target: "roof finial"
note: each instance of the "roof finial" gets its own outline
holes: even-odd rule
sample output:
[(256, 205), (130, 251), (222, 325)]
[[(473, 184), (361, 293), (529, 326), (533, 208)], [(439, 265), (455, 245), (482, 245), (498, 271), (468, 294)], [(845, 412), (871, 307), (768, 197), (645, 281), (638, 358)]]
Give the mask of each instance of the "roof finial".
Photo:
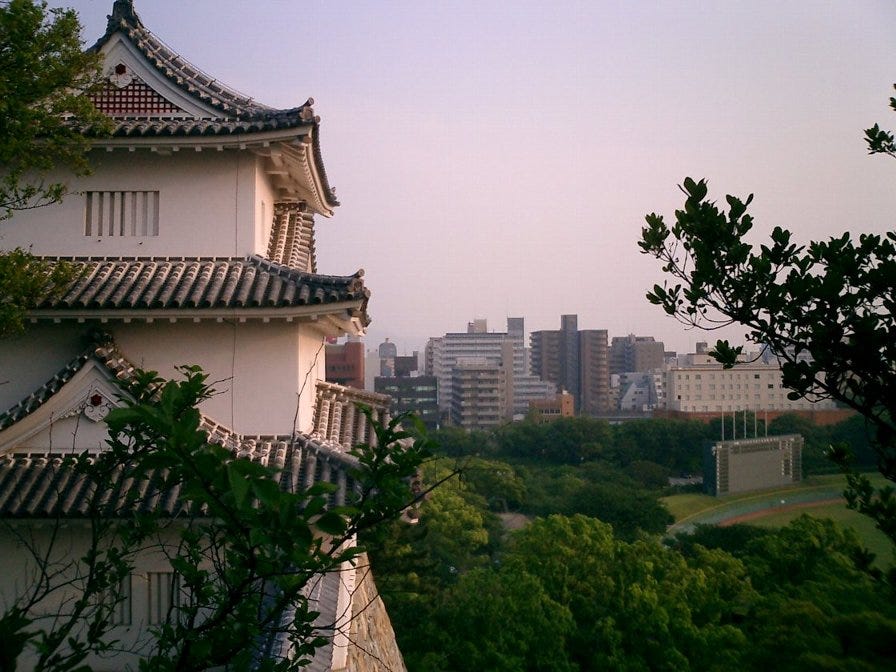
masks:
[(115, 0), (112, 10), (112, 14), (107, 17), (108, 19), (107, 33), (116, 30), (121, 27), (122, 22), (128, 23), (134, 25), (139, 24), (139, 18), (135, 12), (133, 0)]

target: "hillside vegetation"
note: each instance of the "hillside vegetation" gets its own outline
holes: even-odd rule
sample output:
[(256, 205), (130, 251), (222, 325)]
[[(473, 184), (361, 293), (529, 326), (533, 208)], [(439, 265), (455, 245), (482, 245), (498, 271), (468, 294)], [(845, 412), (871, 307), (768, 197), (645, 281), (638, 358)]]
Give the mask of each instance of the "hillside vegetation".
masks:
[[(649, 670), (889, 670), (896, 666), (896, 611), (891, 583), (855, 534), (832, 523), (803, 516), (776, 530), (736, 524), (727, 528), (699, 528), (663, 541), (663, 534), (673, 518), (665, 504), (667, 475), (697, 471), (704, 439), (712, 438), (712, 427), (683, 421), (645, 420), (614, 427), (597, 420), (573, 419), (542, 426), (529, 423), (510, 425), (490, 433), (436, 432), (443, 453), (424, 467), (423, 481), (433, 483), (459, 470), (421, 503), (417, 525), (396, 524), (377, 533), (381, 550), (371, 560), (410, 671)], [(688, 506), (675, 506), (677, 516), (704, 497), (693, 493), (676, 495)], [(508, 530), (500, 515), (520, 529)]]

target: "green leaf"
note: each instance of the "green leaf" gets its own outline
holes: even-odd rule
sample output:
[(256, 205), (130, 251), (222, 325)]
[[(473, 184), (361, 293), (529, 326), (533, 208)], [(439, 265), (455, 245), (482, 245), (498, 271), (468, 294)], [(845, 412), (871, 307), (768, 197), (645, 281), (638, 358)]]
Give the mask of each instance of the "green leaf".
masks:
[(330, 535), (337, 536), (343, 534), (347, 528), (346, 520), (340, 515), (332, 511), (328, 511), (323, 514), (314, 521), (314, 526), (323, 532)]
[(231, 490), (237, 508), (243, 508), (245, 501), (250, 489), (250, 483), (235, 465), (236, 463), (233, 462), (227, 465), (227, 474)]

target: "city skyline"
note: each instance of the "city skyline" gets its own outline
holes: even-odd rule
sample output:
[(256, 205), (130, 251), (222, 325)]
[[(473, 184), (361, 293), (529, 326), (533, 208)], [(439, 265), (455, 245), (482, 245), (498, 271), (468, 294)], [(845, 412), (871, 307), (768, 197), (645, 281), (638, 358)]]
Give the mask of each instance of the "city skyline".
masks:
[[(135, 7), (146, 25), (192, 62), (264, 103), (288, 108), (314, 96), (327, 172), (343, 204), (332, 219), (317, 221), (319, 268), (325, 273), (350, 274), (363, 266), (372, 296), (368, 348), (389, 337), (403, 353), (422, 349), (428, 337), (459, 330), (476, 317), (500, 326), (506, 316), (525, 316), (527, 332), (555, 328), (561, 314), (578, 314), (582, 328), (607, 329), (611, 336), (650, 335), (683, 353), (715, 334), (685, 331), (643, 296), (661, 277), (659, 264), (639, 254), (637, 242), (644, 215), (653, 211), (669, 216), (684, 200), (676, 186), (685, 176), (708, 177), (712, 196), (755, 194), (756, 242), (777, 225), (793, 229), (799, 241), (850, 232), (892, 230), (896, 195), (890, 163), (866, 156), (861, 130), (877, 122), (889, 129), (896, 121), (888, 108), (896, 62), (891, 43), (896, 7), (890, 2), (826, 3), (728, 2), (707, 7), (701, 2), (612, 3), (608, 2), (440, 2), (324, 3), (137, 0)], [(88, 46), (103, 33), (112, 0), (57, 2), (78, 10)], [(722, 335), (737, 341), (735, 329)]]

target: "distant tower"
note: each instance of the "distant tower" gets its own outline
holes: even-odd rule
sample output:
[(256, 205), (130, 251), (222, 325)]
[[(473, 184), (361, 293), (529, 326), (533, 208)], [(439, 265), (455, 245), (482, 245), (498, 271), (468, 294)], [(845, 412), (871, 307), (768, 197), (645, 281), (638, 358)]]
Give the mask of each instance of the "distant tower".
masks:
[(609, 376), (607, 334), (606, 330), (577, 330), (577, 315), (562, 315), (561, 320), (561, 329), (532, 332), (530, 339), (532, 354), (531, 363), (532, 373), (555, 383), (562, 389), (573, 395), (577, 412), (593, 415), (605, 414), (609, 409)]
[(397, 348), (395, 344), (390, 342), (387, 337), (384, 342), (379, 345), (378, 349), (378, 353), (380, 361), (380, 376), (387, 377), (395, 376), (395, 359), (397, 356)]

